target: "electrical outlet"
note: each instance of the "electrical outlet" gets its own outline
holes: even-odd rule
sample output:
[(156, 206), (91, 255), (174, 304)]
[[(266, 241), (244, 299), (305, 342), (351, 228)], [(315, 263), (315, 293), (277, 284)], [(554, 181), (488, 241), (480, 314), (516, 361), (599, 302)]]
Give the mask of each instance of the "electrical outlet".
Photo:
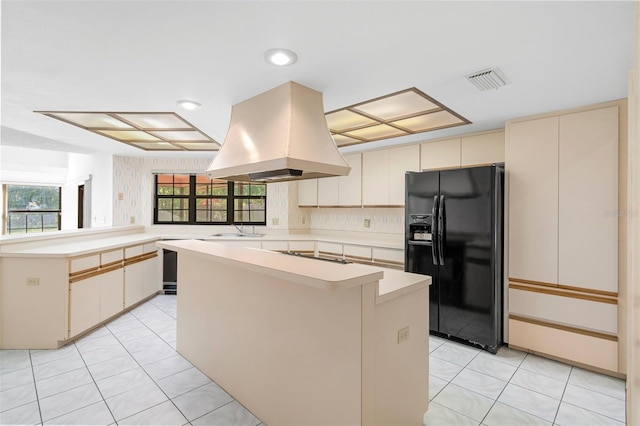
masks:
[(370, 219), (364, 219), (364, 227), (366, 228), (370, 228), (370, 221), (371, 223)]
[(131, 216), (130, 219), (130, 224), (135, 224), (135, 216)]
[(117, 199), (120, 201), (124, 200), (123, 199), (123, 193), (121, 192), (117, 194)]
[(303, 225), (306, 224), (306, 217), (304, 216), (302, 216), (302, 223)]
[(408, 326), (398, 330), (397, 336), (397, 340), (398, 344), (399, 344), (409, 339), (409, 328)]
[(28, 277), (26, 280), (26, 285), (29, 286), (39, 286), (39, 277)]
[(272, 217), (272, 225), (279, 225), (279, 219), (278, 217), (274, 217), (273, 219)]

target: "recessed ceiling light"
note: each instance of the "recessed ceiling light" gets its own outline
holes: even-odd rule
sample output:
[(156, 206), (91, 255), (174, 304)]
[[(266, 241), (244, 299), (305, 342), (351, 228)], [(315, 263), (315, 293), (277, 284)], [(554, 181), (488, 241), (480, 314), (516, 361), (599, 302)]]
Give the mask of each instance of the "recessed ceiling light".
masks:
[(286, 66), (294, 64), (298, 60), (297, 54), (290, 50), (281, 48), (276, 48), (268, 50), (264, 53), (264, 58), (267, 63), (278, 66)]
[(189, 110), (193, 110), (201, 106), (201, 104), (197, 102), (189, 100), (181, 100), (177, 102), (178, 105), (185, 109)]

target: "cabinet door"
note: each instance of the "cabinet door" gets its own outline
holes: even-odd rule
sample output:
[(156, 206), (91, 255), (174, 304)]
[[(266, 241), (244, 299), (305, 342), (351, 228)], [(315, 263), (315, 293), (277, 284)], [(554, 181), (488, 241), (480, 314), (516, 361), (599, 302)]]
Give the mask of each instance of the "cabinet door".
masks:
[(122, 311), (124, 307), (124, 269), (122, 268), (100, 275), (100, 321), (103, 321)]
[(559, 284), (613, 292), (618, 292), (617, 278), (618, 266), (617, 248), (618, 243), (618, 106), (560, 116), (559, 179)]
[(351, 168), (350, 175), (338, 177), (338, 184), (339, 190), (338, 193), (338, 205), (343, 206), (361, 206), (362, 202), (362, 157), (360, 153), (356, 154), (345, 155), (345, 159)]
[(139, 301), (143, 298), (143, 292), (144, 266), (142, 262), (126, 265), (124, 275), (124, 305), (126, 309)]
[(461, 167), (479, 165), (486, 165), (505, 161), (505, 135), (503, 131), (491, 133), (466, 137), (461, 137)]
[(411, 145), (403, 147), (393, 148), (389, 150), (389, 204), (396, 206), (404, 206), (405, 202), (405, 173), (408, 171), (419, 171), (420, 165), (420, 149), (419, 145)]
[(460, 138), (450, 139), (425, 143), (421, 144), (421, 169), (425, 170), (460, 167), (461, 161), (461, 143)]
[(383, 206), (389, 204), (389, 150), (378, 150), (363, 153), (362, 164), (362, 201), (365, 206)]
[(339, 177), (328, 177), (324, 178), (318, 178), (318, 206), (337, 206), (339, 203)]
[(143, 262), (144, 268), (143, 298), (151, 295), (158, 292), (162, 286), (160, 275), (160, 264), (159, 257), (154, 257), (147, 260)]
[(301, 207), (316, 207), (318, 204), (318, 179), (310, 179), (306, 180), (302, 180), (298, 181), (298, 205)]
[(71, 283), (70, 284), (70, 310), (69, 337), (72, 337), (92, 327), (100, 322), (101, 277), (99, 275)]
[(557, 284), (558, 266), (558, 117), (547, 118), (513, 123), (509, 124), (508, 129), (506, 166), (509, 183), (509, 277), (524, 279), (553, 284)]

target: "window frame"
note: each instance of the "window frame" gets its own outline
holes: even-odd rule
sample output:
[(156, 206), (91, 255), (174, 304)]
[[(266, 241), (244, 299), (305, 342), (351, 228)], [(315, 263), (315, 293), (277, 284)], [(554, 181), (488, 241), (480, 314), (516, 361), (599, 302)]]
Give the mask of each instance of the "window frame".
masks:
[[(165, 173), (154, 173), (154, 181), (153, 188), (154, 192), (153, 213), (153, 225), (203, 225), (207, 226), (216, 225), (240, 225), (265, 226), (267, 217), (267, 185), (259, 182), (247, 182), (247, 184), (258, 185), (264, 185), (265, 190), (263, 195), (235, 195), (234, 189), (236, 182), (231, 181), (227, 181), (227, 195), (200, 195), (196, 193), (196, 188), (197, 184), (196, 180), (197, 176), (203, 176), (203, 174), (193, 173), (179, 173), (167, 172)], [(188, 200), (188, 221), (160, 221), (158, 218), (159, 210), (158, 205), (160, 199), (184, 199)], [(197, 221), (197, 201), (203, 199), (226, 199), (226, 221), (208, 221), (210, 222)], [(235, 200), (260, 199), (264, 200), (264, 221), (235, 221)], [(163, 195), (158, 195), (158, 175), (189, 176), (189, 188), (188, 195), (177, 194)]]
[[(3, 208), (2, 227), (1, 231), (2, 235), (14, 235), (42, 233), (49, 232), (53, 232), (61, 230), (62, 209), (62, 187), (55, 185), (36, 185), (16, 183), (14, 184), (2, 184), (2, 196)], [(27, 209), (10, 209), (8, 199), (9, 187), (20, 187), (29, 186), (39, 188), (56, 188), (58, 191), (58, 209)], [(9, 228), (11, 214), (25, 214), (25, 228)], [(57, 228), (45, 228), (43, 218), (45, 214), (57, 214)], [(41, 226), (38, 228), (30, 228), (28, 225), (28, 216), (41, 215)], [(23, 232), (14, 232), (18, 229), (25, 231)]]

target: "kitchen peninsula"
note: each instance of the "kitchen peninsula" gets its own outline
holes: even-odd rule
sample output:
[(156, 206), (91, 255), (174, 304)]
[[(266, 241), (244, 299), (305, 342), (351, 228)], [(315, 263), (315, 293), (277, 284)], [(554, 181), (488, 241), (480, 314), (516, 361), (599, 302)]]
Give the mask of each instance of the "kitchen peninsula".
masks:
[(178, 279), (179, 283), (177, 325), (177, 350), (267, 424), (292, 425), (323, 425), (422, 424), (428, 401), (428, 287), (431, 277), (360, 264), (347, 264), (290, 256), (280, 253), (195, 240), (159, 241), (157, 246), (178, 252)]

